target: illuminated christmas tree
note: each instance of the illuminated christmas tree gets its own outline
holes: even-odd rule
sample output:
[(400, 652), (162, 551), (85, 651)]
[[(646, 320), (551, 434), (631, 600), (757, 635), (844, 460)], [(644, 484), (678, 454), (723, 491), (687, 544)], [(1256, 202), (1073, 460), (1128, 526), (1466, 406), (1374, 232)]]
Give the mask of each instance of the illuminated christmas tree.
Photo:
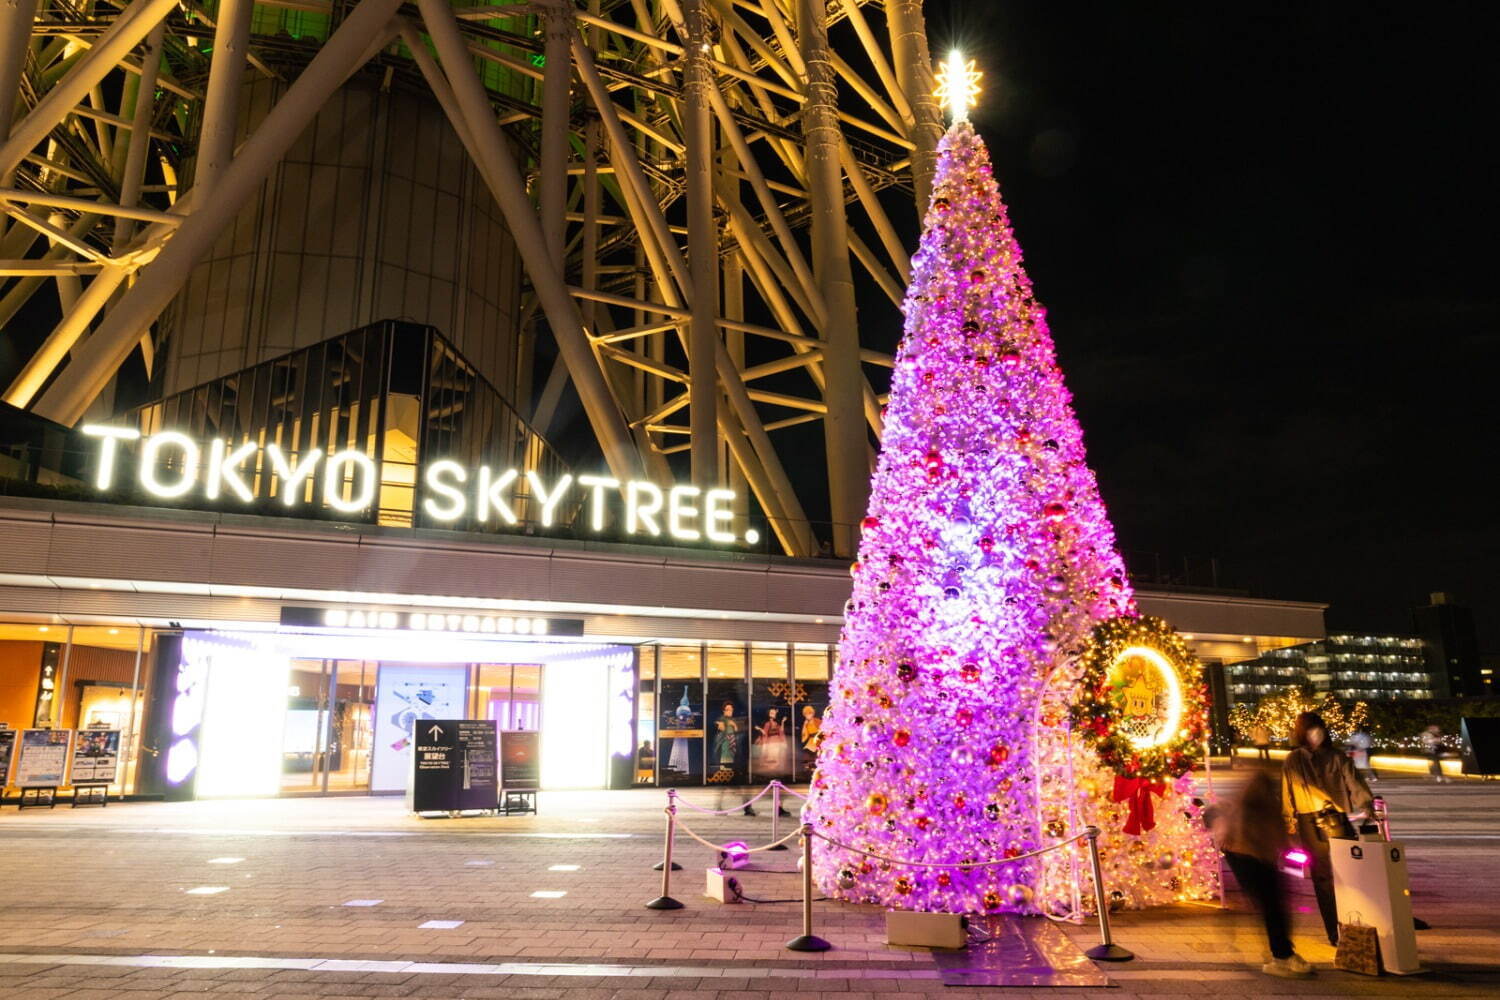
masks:
[[(1068, 731), (1084, 672), (1080, 656), (1100, 622), (1135, 614), (1134, 600), (1084, 449), (1041, 306), (1034, 299), (982, 141), (961, 118), (940, 143), (933, 195), (905, 304), (905, 331), (894, 369), (883, 442), (862, 536), (807, 818), (824, 837), (888, 858), (943, 864), (968, 863), (1026, 854), (1094, 821), (1102, 827), (1107, 883), (1128, 906), (1213, 891), (1212, 854), (1179, 785), (1126, 784), (1129, 800), (1117, 806), (1103, 756)], [(920, 869), (892, 865), (820, 842), (815, 853), (815, 877), (830, 896), (900, 908), (955, 912), (1080, 912), (1078, 855), (1067, 849), (1039, 859), (971, 869)], [(1125, 712), (1150, 714), (1166, 702), (1156, 672), (1140, 667), (1128, 680), (1098, 685), (1100, 703), (1129, 688)], [(1152, 766), (1191, 765), (1191, 751), (1175, 744), (1169, 753), (1143, 752)], [(1202, 723), (1193, 676), (1186, 720)], [(1135, 837), (1122, 830), (1150, 812)], [(1120, 767), (1142, 766), (1134, 753)]]

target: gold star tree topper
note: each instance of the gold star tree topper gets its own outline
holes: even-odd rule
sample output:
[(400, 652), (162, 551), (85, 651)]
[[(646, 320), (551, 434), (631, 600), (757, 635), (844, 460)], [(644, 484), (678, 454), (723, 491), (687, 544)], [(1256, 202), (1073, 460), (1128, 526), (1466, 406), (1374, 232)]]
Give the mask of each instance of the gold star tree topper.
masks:
[(984, 74), (977, 69), (976, 60), (964, 60), (959, 50), (953, 49), (946, 61), (940, 65), (936, 73), (937, 85), (935, 95), (942, 106), (950, 111), (954, 122), (967, 120), (969, 109), (975, 105), (980, 91), (979, 82)]

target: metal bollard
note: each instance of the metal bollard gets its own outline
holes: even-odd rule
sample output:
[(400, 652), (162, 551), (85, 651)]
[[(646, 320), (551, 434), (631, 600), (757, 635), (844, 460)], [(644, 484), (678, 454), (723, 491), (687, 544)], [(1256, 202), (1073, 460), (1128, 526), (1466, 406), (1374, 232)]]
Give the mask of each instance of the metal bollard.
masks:
[(675, 822), (676, 806), (674, 800), (666, 807), (667, 825), (663, 861), (661, 865), (662, 877), (662, 887), (660, 896), (645, 904), (646, 908), (657, 910), (674, 910), (683, 908), (683, 904), (670, 896), (670, 883), (671, 871), (679, 867), (672, 862), (672, 854), (675, 835)]
[[(668, 808), (671, 816), (675, 816), (676, 806), (675, 800), (677, 795), (676, 789), (669, 788), (667, 792), (669, 800)], [(667, 835), (669, 841), (674, 837), (675, 829), (675, 823), (669, 820)], [(651, 867), (655, 871), (662, 871), (665, 863), (660, 861)], [(675, 862), (670, 862), (671, 871), (682, 870), (682, 866)], [(669, 843), (666, 857), (670, 860), (671, 852)]]
[(1094, 960), (1107, 961), (1126, 961), (1134, 958), (1133, 953), (1113, 943), (1109, 915), (1109, 905), (1104, 891), (1097, 842), (1099, 828), (1093, 825), (1086, 827), (1085, 834), (1088, 840), (1092, 872), (1095, 888), (1096, 902), (1101, 938), (1101, 944), (1085, 951), (1086, 956)]
[[(779, 840), (779, 819), (782, 811), (781, 798), (782, 786), (778, 779), (772, 781), (772, 812), (771, 837), (773, 842)], [(775, 852), (789, 850), (785, 844), (776, 844), (768, 849)]]
[(789, 950), (808, 952), (819, 952), (828, 950), (832, 947), (830, 943), (812, 933), (813, 873), (812, 844), (813, 838), (811, 824), (803, 824), (800, 840), (802, 848), (802, 886), (803, 890), (802, 911), (802, 934), (788, 942), (785, 947)]

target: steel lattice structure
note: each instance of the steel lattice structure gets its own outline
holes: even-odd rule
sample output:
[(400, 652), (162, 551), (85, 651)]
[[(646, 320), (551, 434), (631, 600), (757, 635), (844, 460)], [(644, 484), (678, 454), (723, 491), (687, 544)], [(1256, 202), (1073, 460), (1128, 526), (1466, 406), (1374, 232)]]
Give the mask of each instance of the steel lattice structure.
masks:
[[(544, 320), (559, 360), (530, 405), (534, 423), (545, 430), (570, 382), (607, 463), (619, 479), (666, 474), (668, 455), (687, 452), (696, 484), (730, 483), (756, 498), (785, 552), (808, 555), (818, 547), (773, 437), (783, 427), (822, 421), (836, 550), (847, 553), (864, 506), (872, 442), (880, 433), (880, 402), (863, 366), (891, 361), (860, 344), (855, 280), (870, 281), (899, 307), (910, 265), (891, 212), (925, 204), (941, 126), (920, 0), (551, 0), (492, 6), (453, 6), (442, 0), (222, 0), (214, 7), (187, 0), (8, 0), (0, 12), (0, 113), (9, 127), (0, 155), (0, 328), (43, 288), (55, 288), (60, 318), (3, 393), (5, 401), (67, 425), (77, 424), (127, 359), (140, 350), (149, 371), (164, 336), (158, 321), (189, 273), (338, 87), (359, 74), (379, 76), (383, 87), (424, 88), (453, 127), (513, 235), (528, 284), (523, 316)], [(240, 89), (258, 75), (286, 82), (285, 94), (236, 149)], [(807, 392), (772, 391), (765, 380), (802, 372)]]

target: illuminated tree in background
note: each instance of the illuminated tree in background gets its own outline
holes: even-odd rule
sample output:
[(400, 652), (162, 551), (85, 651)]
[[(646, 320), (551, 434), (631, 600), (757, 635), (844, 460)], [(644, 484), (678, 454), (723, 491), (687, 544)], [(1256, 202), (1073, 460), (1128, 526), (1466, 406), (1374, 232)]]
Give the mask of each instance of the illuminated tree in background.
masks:
[[(1024, 854), (1093, 822), (1102, 826), (1107, 882), (1131, 906), (1212, 893), (1216, 867), (1179, 782), (1156, 804), (1156, 828), (1137, 838), (1121, 834), (1126, 809), (1107, 802), (1113, 777), (1080, 742), (1068, 740), (1068, 707), (1078, 674), (1071, 661), (1097, 622), (1136, 610), (1056, 359), (1043, 308), (1034, 300), (983, 143), (965, 121), (958, 121), (941, 142), (933, 194), (905, 305), (906, 324), (895, 367), (883, 441), (860, 547), (807, 819), (824, 836), (875, 854), (912, 861), (962, 863)], [(1078, 912), (1076, 858), (1065, 850), (1039, 859), (977, 869), (919, 869), (891, 866), (821, 843), (815, 856), (815, 876), (831, 896), (901, 908), (951, 912), (1020, 911)]]

